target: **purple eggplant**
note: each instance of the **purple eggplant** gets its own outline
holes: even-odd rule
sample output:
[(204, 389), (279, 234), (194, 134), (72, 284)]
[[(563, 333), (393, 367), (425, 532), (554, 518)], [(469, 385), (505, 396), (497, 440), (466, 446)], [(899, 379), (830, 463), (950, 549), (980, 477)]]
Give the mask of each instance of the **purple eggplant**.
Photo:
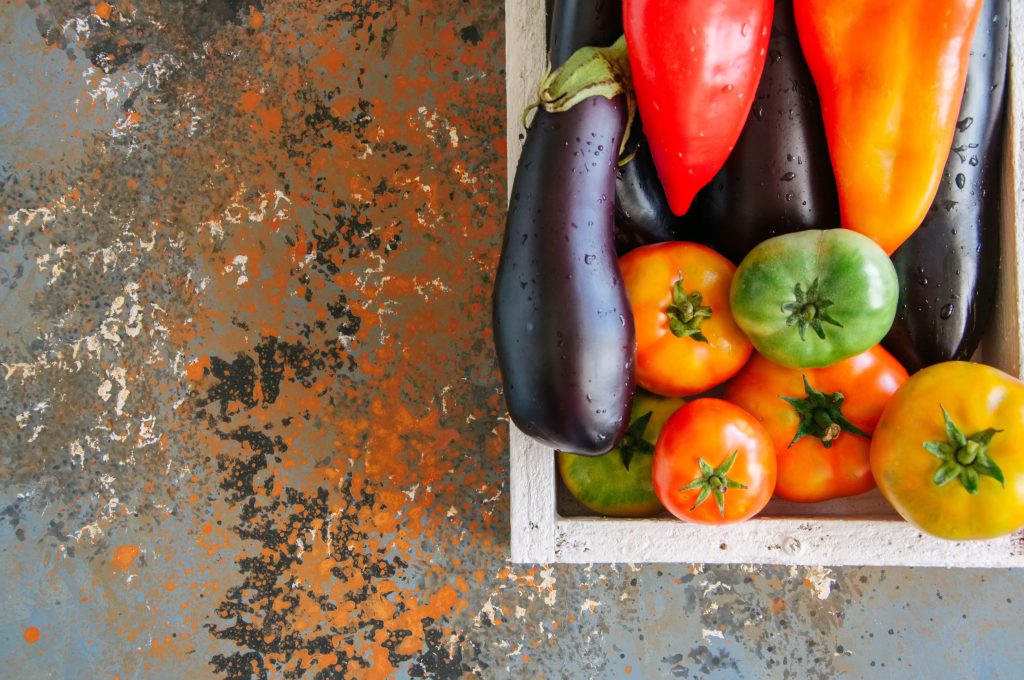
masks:
[[(615, 165), (626, 122), (626, 104), (622, 98), (591, 97), (565, 112), (550, 113), (540, 108), (529, 127), (516, 173), (493, 294), (493, 326), (496, 352), (509, 414), (517, 427), (543, 444), (564, 451), (593, 455), (605, 453), (616, 445), (628, 425), (634, 386), (634, 324), (620, 275), (614, 240)], [(590, 1), (556, 2), (552, 15), (550, 59), (555, 69), (579, 46), (611, 44), (616, 38), (614, 22), (606, 21), (608, 0)], [(580, 27), (595, 27), (589, 36)]]
[(616, 186), (616, 242), (620, 255), (642, 245), (683, 239), (685, 218), (678, 217), (671, 211), (638, 118), (634, 123), (625, 151), (627, 155), (632, 154), (632, 159), (617, 169)]
[(892, 256), (900, 284), (900, 298), (894, 325), (882, 343), (911, 373), (934, 363), (968, 358), (974, 353), (991, 319), (995, 305), (999, 260), (1003, 135), (1009, 41), (1009, 0), (985, 0), (972, 44), (965, 91), (951, 149), (936, 198), (922, 225)]

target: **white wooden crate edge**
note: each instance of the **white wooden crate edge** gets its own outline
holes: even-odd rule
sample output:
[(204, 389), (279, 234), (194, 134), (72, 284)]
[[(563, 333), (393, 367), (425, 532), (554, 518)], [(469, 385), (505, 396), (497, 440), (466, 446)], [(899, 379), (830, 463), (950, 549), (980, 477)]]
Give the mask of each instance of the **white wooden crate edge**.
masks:
[[(747, 522), (721, 527), (705, 527), (668, 519), (625, 520), (591, 517), (567, 518), (559, 515), (556, 508), (556, 471), (552, 451), (536, 443), (510, 423), (511, 559), (517, 563), (764, 563), (790, 565), (962, 567), (1024, 567), (1024, 536), (1018, 535), (987, 541), (953, 542), (932, 538), (899, 519), (788, 517), (756, 518)], [(506, 0), (507, 165), (509, 192), (521, 149), (521, 113), (532, 97), (545, 65), (545, 9), (544, 0)], [(1014, 199), (1004, 202), (1003, 258), (1013, 265), (1024, 261), (1024, 148), (1020, 133), (1024, 128), (1024, 30), (1011, 30), (1011, 82), (1008, 110), (1007, 160), (1003, 194)], [(985, 354), (1000, 358), (999, 363), (1019, 373), (1023, 341), (1020, 324), (1024, 286), (1024, 268), (1004, 265), (1000, 283), (1000, 310), (995, 325), (999, 329), (986, 340)], [(1024, 7), (1011, 2), (1011, 23), (1024, 27)]]

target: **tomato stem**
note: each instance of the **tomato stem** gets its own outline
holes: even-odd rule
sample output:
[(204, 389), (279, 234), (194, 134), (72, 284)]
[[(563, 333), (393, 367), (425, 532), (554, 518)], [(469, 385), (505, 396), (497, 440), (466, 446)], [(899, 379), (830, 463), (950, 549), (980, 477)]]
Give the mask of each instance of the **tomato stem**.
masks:
[(858, 428), (843, 415), (842, 408), (845, 398), (841, 392), (826, 394), (811, 387), (805, 374), (803, 380), (806, 396), (802, 398), (779, 396), (793, 407), (799, 416), (800, 422), (794, 437), (788, 446), (792, 446), (804, 436), (816, 436), (825, 448), (830, 448), (843, 431), (870, 439), (868, 434)]
[(991, 428), (985, 429), (968, 436), (958, 427), (944, 407), (940, 405), (947, 437), (946, 441), (931, 441), (923, 443), (924, 448), (942, 462), (933, 477), (933, 482), (938, 486), (943, 486), (958, 478), (965, 490), (972, 495), (979, 493), (981, 476), (991, 477), (1005, 487), (1005, 480), (1001, 470), (994, 460), (989, 457), (987, 451), (993, 436), (1002, 431)]
[(795, 284), (794, 291), (794, 300), (786, 303), (781, 306), (782, 311), (789, 313), (786, 322), (787, 326), (797, 325), (799, 335), (802, 341), (806, 340), (806, 331), (809, 326), (819, 338), (824, 340), (826, 336), (823, 324), (829, 324), (842, 328), (842, 324), (832, 317), (827, 310), (834, 302), (824, 297), (819, 290), (819, 282), (817, 278), (809, 285), (805, 293), (800, 283)]
[(701, 325), (703, 321), (712, 317), (712, 308), (703, 304), (702, 294), (698, 291), (688, 293), (684, 290), (682, 273), (672, 286), (672, 303), (667, 308), (665, 313), (668, 318), (669, 330), (677, 337), (688, 337), (694, 340), (710, 344), (706, 337), (701, 330)]
[(627, 472), (633, 458), (636, 454), (647, 455), (653, 454), (655, 447), (643, 436), (654, 411), (648, 411), (647, 413), (639, 417), (631, 423), (618, 446), (622, 463)]
[(692, 511), (707, 500), (709, 496), (713, 497), (719, 510), (720, 517), (725, 518), (725, 492), (729, 489), (747, 489), (745, 485), (729, 478), (726, 474), (731, 470), (739, 451), (735, 451), (715, 469), (702, 458), (697, 459), (701, 475), (677, 491), (681, 492), (694, 489), (700, 490), (694, 503), (690, 510)]

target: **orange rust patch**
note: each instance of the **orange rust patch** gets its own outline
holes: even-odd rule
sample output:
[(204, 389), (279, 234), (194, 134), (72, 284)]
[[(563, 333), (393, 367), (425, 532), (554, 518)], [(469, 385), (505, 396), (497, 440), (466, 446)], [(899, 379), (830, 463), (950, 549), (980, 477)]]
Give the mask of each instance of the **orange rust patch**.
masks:
[(239, 97), (239, 105), (242, 110), (247, 112), (251, 112), (255, 111), (262, 96), (258, 92), (250, 91), (246, 91)]
[(273, 109), (267, 109), (259, 111), (258, 114), (266, 131), (270, 133), (275, 133), (279, 131), (282, 125), (283, 119), (282, 113), (280, 109), (275, 108)]
[(34, 626), (28, 626), (23, 632), (23, 637), (26, 643), (31, 644), (35, 644), (40, 638), (40, 632), (38, 628)]
[(115, 548), (112, 561), (115, 567), (123, 571), (127, 571), (137, 557), (141, 554), (141, 550), (136, 545), (120, 545)]

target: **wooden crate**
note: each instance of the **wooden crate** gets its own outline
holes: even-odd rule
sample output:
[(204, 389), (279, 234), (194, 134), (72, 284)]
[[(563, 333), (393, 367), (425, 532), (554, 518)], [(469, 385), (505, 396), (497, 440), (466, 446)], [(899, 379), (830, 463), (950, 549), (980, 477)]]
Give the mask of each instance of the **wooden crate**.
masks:
[[(667, 516), (650, 519), (620, 520), (591, 515), (566, 493), (557, 474), (553, 451), (538, 444), (511, 425), (510, 436), (511, 553), (514, 563), (545, 563), (670, 562), (681, 563), (766, 563), (800, 565), (877, 565), (971, 567), (1024, 567), (1024, 534), (986, 541), (950, 542), (928, 536), (900, 518), (877, 490), (857, 497), (816, 504), (796, 504), (773, 499), (762, 514), (747, 522), (721, 527), (708, 527), (685, 523)], [(998, 313), (976, 359), (1021, 375), (1022, 338), (1021, 317), (1024, 268), (1017, 267), (1024, 259), (1024, 139), (1024, 5), (1011, 2), (1011, 69), (1007, 127), (1002, 246), (1003, 260), (1000, 275)], [(522, 146), (521, 113), (532, 98), (545, 65), (545, 0), (506, 0), (507, 113), (508, 178), (510, 187)]]

